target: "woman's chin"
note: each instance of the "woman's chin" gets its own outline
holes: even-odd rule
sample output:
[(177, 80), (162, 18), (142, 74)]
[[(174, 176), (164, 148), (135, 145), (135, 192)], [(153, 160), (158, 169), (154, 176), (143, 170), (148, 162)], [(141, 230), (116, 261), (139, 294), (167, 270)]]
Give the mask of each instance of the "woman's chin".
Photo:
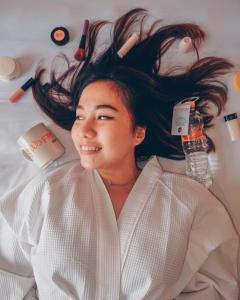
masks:
[(88, 161), (90, 160), (85, 159), (80, 156), (80, 161), (83, 168), (88, 169), (95, 169), (97, 168), (97, 164), (95, 161), (95, 163), (92, 161)]

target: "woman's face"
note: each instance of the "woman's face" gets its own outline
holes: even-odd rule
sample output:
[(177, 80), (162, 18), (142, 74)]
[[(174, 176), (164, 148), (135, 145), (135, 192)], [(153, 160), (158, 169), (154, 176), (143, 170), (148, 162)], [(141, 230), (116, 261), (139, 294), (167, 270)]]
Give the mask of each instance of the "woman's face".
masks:
[(72, 129), (72, 138), (75, 146), (80, 156), (81, 163), (84, 168), (101, 170), (105, 170), (117, 168), (121, 168), (124, 164), (135, 163), (134, 152), (134, 148), (143, 141), (145, 134), (145, 129), (141, 127), (137, 127), (133, 129), (132, 119), (130, 114), (123, 102), (121, 95), (113, 82), (109, 80), (104, 80), (91, 83), (82, 92), (76, 114), (76, 119)]

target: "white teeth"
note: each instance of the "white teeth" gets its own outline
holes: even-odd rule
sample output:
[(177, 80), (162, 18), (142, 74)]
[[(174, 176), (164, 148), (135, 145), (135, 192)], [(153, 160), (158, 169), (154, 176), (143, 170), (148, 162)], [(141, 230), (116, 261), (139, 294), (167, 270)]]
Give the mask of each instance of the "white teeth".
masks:
[(87, 151), (97, 151), (101, 149), (102, 148), (91, 146), (80, 146), (80, 150)]

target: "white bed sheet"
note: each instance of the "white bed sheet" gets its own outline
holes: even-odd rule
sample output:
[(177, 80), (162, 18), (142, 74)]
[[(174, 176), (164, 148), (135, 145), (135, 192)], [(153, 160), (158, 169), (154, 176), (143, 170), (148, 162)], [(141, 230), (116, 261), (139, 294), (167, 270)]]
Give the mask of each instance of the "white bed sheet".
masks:
[[(240, 8), (240, 0), (217, 0), (213, 1), (205, 0), (200, 1), (182, 0), (180, 5), (182, 9), (176, 9), (176, 0), (149, 0), (146, 4), (144, 0), (134, 1), (123, 0), (119, 3), (108, 0), (100, 1), (59, 0), (45, 1), (23, 0), (21, 1), (14, 0), (10, 1), (1, 1), (0, 10), (0, 55), (7, 55), (15, 57), (20, 62), (22, 74), (19, 78), (8, 83), (0, 82), (0, 194), (38, 171), (37, 167), (25, 161), (19, 151), (16, 140), (23, 132), (39, 122), (44, 121), (47, 125), (49, 121), (42, 116), (34, 105), (30, 91), (16, 104), (9, 103), (8, 97), (30, 77), (34, 75), (37, 64), (43, 59), (48, 61), (61, 51), (72, 57), (78, 45), (84, 19), (108, 18), (113, 19), (133, 7), (143, 7), (148, 9), (154, 18), (164, 19), (165, 23), (172, 22), (197, 22), (208, 34), (208, 38), (200, 53), (207, 55), (215, 55), (224, 56), (233, 60), (239, 69), (240, 53), (240, 38), (239, 34), (240, 22), (239, 14)], [(235, 224), (240, 233), (240, 162), (239, 158), (240, 148), (240, 141), (231, 142), (222, 116), (216, 119), (216, 126), (210, 133), (217, 145), (217, 152), (209, 157), (214, 174), (214, 185), (211, 190), (224, 202), (234, 220)], [(53, 44), (49, 37), (51, 30), (56, 26), (65, 25), (70, 31), (71, 40), (65, 47), (59, 47)], [(51, 125), (53, 130), (66, 148), (66, 152), (59, 163), (63, 163), (77, 157), (72, 145), (69, 133)], [(239, 95), (231, 86), (231, 74), (227, 79), (230, 88), (229, 101), (225, 113), (240, 112)], [(174, 169), (183, 172), (183, 162), (178, 162), (163, 160), (166, 168)]]

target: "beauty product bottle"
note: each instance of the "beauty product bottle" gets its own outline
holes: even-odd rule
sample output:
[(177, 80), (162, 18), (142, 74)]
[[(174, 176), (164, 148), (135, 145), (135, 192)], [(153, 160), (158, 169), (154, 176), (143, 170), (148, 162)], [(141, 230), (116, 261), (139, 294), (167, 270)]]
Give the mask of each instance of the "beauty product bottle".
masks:
[(35, 79), (31, 77), (28, 81), (23, 84), (14, 94), (10, 96), (9, 100), (13, 103), (17, 102), (25, 93), (34, 83), (35, 85)]
[(20, 75), (20, 67), (18, 62), (14, 59), (10, 57), (6, 56), (0, 56), (0, 80), (5, 81), (9, 81), (16, 78)]
[(234, 141), (239, 140), (240, 138), (240, 122), (238, 118), (237, 113), (234, 113), (224, 116), (224, 119), (227, 125), (231, 140)]
[(202, 116), (198, 110), (196, 109), (196, 105), (194, 101), (190, 101), (189, 129), (187, 135), (181, 135), (182, 145), (183, 151), (185, 155), (186, 167), (186, 175), (194, 179), (202, 184), (208, 189), (212, 184), (212, 176), (208, 160), (208, 156), (207, 152), (208, 148), (208, 141), (204, 132), (204, 125)]
[(191, 38), (189, 37), (185, 37), (182, 39), (181, 40), (179, 44), (179, 50), (184, 53), (191, 51), (193, 48), (193, 43)]

